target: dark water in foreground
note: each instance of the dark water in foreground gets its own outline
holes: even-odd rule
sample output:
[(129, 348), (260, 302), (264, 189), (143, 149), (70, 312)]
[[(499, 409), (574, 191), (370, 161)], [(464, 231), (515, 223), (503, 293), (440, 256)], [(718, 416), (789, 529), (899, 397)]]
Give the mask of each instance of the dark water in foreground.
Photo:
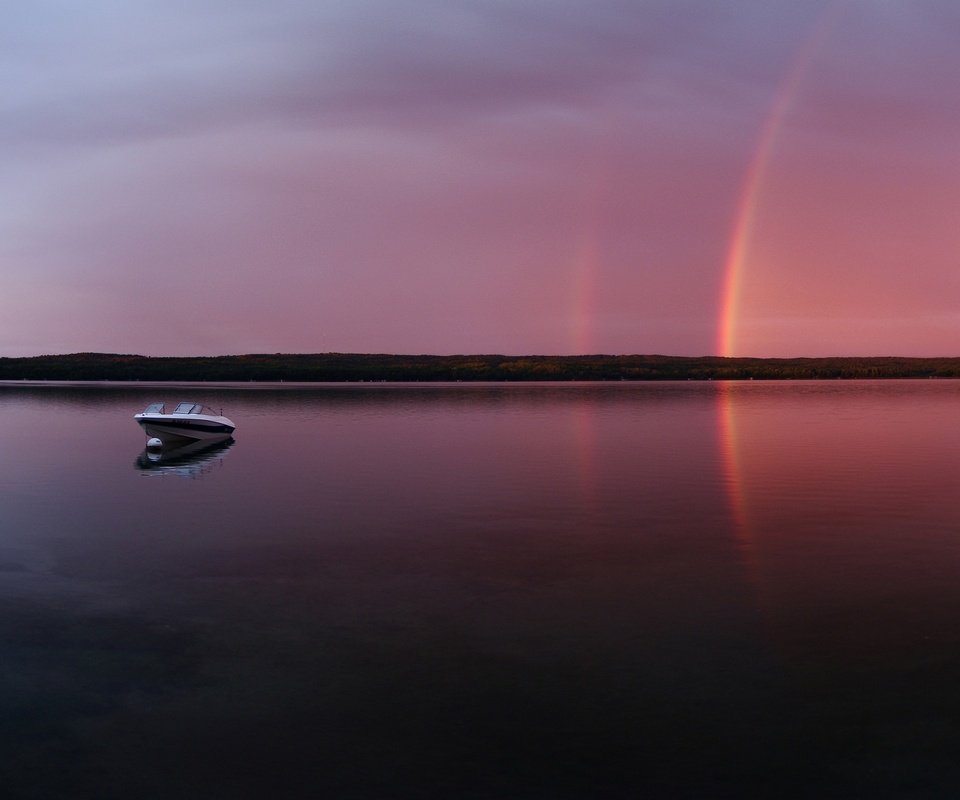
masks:
[[(0, 387), (0, 787), (13, 798), (427, 798), (950, 797), (960, 790), (960, 381), (894, 382), (276, 387)], [(212, 454), (151, 462), (131, 416), (149, 401), (183, 398), (219, 405), (239, 424), (235, 443)]]

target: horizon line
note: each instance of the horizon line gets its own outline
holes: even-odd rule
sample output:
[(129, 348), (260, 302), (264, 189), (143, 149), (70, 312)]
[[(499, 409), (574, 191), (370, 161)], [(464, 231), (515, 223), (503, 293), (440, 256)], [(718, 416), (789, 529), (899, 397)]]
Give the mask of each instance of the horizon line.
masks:
[(960, 355), (899, 355), (895, 354), (873, 355), (840, 354), (828, 355), (761, 356), (709, 354), (687, 355), (654, 352), (612, 353), (601, 352), (568, 354), (548, 353), (501, 353), (497, 352), (449, 353), (405, 353), (345, 351), (287, 351), (235, 353), (208, 355), (148, 355), (137, 353), (98, 351), (76, 351), (60, 353), (47, 353), (25, 356), (0, 356), (0, 360), (14, 360), (92, 356), (147, 359), (208, 359), (261, 357), (317, 356), (382, 357), (405, 358), (481, 358), (488, 357), (511, 358), (544, 358), (567, 359), (590, 358), (644, 358), (697, 359), (716, 359), (728, 361), (748, 360), (753, 361), (782, 361), (838, 359), (877, 360), (887, 359), (914, 360), (960, 359)]

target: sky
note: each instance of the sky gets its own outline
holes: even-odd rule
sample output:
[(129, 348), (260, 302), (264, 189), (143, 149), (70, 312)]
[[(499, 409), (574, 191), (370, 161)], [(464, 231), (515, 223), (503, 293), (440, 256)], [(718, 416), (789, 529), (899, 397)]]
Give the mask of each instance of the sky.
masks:
[(198, 355), (281, 352), (734, 355), (739, 356), (960, 355), (960, 6), (952, 0), (155, 0), (0, 0), (0, 357), (80, 352)]

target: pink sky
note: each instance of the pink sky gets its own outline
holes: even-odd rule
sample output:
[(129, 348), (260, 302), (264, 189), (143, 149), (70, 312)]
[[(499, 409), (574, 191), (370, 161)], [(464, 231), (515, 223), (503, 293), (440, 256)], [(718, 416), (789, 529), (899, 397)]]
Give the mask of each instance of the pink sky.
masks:
[[(202, 355), (256, 352), (542, 353), (662, 353), (682, 355), (960, 355), (960, 47), (960, 6), (946, 0), (590, 0), (326, 0), (322, 2), (37, 0), (0, 9), (0, 61), (4, 83), (0, 161), (0, 357), (83, 351)], [(735, 304), (725, 294), (745, 199), (752, 210), (739, 252)]]

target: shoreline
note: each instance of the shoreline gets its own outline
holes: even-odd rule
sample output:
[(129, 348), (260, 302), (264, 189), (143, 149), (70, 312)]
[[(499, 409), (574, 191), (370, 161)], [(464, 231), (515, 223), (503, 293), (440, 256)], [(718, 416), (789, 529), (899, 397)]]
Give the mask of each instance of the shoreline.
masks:
[(492, 354), (450, 356), (322, 353), (318, 354), (257, 354), (233, 356), (163, 357), (98, 353), (0, 358), (0, 382), (42, 382), (101, 383), (107, 381), (129, 384), (154, 382), (169, 383), (304, 383), (446, 383), (699, 381), (960, 378), (960, 357), (882, 357), (744, 358), (649, 355), (511, 356)]

